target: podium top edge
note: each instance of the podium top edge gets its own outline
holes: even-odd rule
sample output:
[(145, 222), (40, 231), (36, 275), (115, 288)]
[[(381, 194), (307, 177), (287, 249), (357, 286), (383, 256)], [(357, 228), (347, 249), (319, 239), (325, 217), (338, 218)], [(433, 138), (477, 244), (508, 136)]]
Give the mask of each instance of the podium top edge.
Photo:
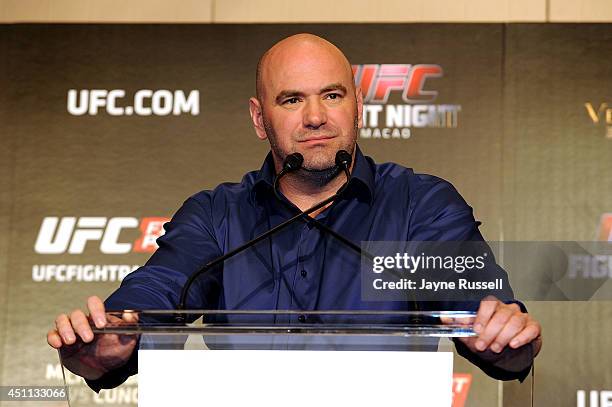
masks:
[(129, 313), (136, 313), (145, 315), (191, 315), (195, 314), (204, 315), (344, 315), (367, 316), (409, 316), (413, 317), (417, 316), (438, 318), (443, 317), (468, 318), (476, 316), (476, 312), (464, 310), (442, 311), (395, 311), (373, 310), (222, 310), (200, 309), (191, 309), (189, 310), (108, 310), (106, 314)]

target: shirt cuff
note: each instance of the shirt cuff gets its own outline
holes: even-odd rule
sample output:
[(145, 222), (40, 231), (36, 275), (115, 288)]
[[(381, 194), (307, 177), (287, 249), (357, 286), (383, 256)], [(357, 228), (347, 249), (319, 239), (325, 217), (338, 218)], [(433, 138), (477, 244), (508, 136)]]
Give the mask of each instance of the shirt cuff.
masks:
[(138, 371), (138, 351), (140, 340), (139, 339), (130, 358), (126, 364), (119, 368), (108, 372), (96, 380), (85, 379), (86, 384), (97, 393), (102, 389), (109, 389), (117, 387), (123, 383), (132, 375), (136, 374)]
[(514, 349), (507, 346), (501, 353), (495, 353), (488, 349), (482, 352), (473, 352), (462, 342), (456, 338), (453, 338), (458, 353), (465, 358), (478, 367), (489, 376), (495, 379), (504, 381), (513, 380), (518, 380), (522, 382), (527, 378), (533, 366), (534, 354), (533, 342), (527, 344), (521, 347)]

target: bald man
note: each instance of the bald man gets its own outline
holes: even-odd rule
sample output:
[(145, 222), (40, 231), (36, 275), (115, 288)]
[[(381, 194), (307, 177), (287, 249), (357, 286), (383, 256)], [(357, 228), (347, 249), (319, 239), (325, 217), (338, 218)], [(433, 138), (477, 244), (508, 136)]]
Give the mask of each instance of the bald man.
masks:
[[(137, 340), (109, 336), (102, 339), (95, 339), (88, 321), (100, 328), (110, 323), (104, 309), (176, 309), (181, 289), (188, 278), (205, 264), (331, 196), (345, 183), (346, 178), (335, 163), (336, 152), (343, 149), (352, 155), (351, 177), (341, 200), (311, 213), (318, 223), (303, 219), (224, 264), (223, 270), (212, 270), (201, 277), (190, 292), (187, 307), (194, 309), (251, 309), (310, 310), (363, 309), (392, 311), (413, 309), (414, 302), (364, 302), (361, 298), (360, 258), (320, 228), (321, 222), (357, 244), (362, 241), (483, 241), (471, 209), (448, 182), (432, 176), (416, 174), (411, 170), (392, 163), (378, 164), (362, 154), (356, 143), (358, 130), (362, 124), (363, 94), (355, 85), (350, 63), (338, 48), (322, 38), (309, 34), (298, 34), (279, 41), (262, 56), (257, 67), (256, 96), (249, 100), (250, 115), (258, 138), (269, 142), (271, 150), (259, 171), (249, 172), (238, 184), (223, 184), (211, 191), (203, 191), (189, 198), (165, 227), (167, 233), (158, 239), (159, 248), (145, 265), (125, 278), (120, 287), (103, 303), (97, 296), (88, 299), (89, 317), (81, 310), (57, 316), (55, 329), (48, 332), (48, 343), (63, 352), (65, 366), (86, 378), (94, 390), (118, 385), (136, 371)], [(479, 336), (457, 342), (459, 352), (476, 363), (491, 376), (502, 379), (524, 379), (541, 345), (540, 326), (519, 303), (489, 297), (473, 307), (479, 310), (473, 327)], [(288, 155), (298, 152), (303, 156), (303, 167), (279, 179), (280, 200), (274, 194), (274, 181)], [(494, 356), (520, 349), (527, 354), (527, 362), (519, 370), (505, 369)], [(308, 322), (305, 315), (295, 315), (282, 322), (291, 323)], [(507, 277), (503, 271), (500, 277), (507, 283)]]
[(339, 149), (354, 153), (358, 129), (361, 125), (363, 103), (361, 93), (355, 86), (351, 65), (339, 49), (324, 39), (310, 34), (298, 34), (280, 41), (263, 55), (258, 65), (256, 83), (257, 96), (249, 100), (251, 118), (258, 138), (269, 141), (276, 172), (280, 171), (286, 156), (298, 151), (304, 158), (302, 169), (281, 179), (280, 188), (285, 197), (300, 209), (304, 210), (334, 194), (344, 181), (335, 165), (335, 156)]

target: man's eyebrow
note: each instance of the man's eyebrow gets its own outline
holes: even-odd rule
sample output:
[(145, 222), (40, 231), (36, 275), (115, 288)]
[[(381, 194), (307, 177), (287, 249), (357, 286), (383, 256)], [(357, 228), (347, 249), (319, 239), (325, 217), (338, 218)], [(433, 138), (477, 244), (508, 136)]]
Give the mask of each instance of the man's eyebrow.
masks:
[(346, 95), (347, 91), (346, 87), (339, 83), (335, 83), (326, 86), (320, 90), (320, 94), (332, 91), (340, 91), (344, 93)]
[(304, 96), (304, 93), (300, 91), (296, 90), (283, 90), (276, 96), (275, 100), (277, 104), (279, 104), (286, 98), (300, 96)]
[[(281, 104), (284, 99), (292, 97), (298, 97), (306, 95), (304, 92), (296, 90), (283, 90), (276, 96), (275, 100), (277, 104)], [(348, 92), (345, 86), (339, 83), (333, 83), (322, 88), (319, 92), (319, 94), (326, 93), (332, 91), (339, 91), (345, 94)]]

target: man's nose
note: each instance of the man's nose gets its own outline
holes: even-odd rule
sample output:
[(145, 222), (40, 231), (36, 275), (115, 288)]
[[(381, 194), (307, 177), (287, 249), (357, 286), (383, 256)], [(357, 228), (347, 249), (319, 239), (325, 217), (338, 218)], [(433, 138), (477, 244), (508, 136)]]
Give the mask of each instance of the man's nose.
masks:
[(318, 97), (308, 100), (304, 108), (303, 117), (303, 123), (304, 127), (312, 129), (316, 129), (325, 124), (327, 120), (326, 108), (320, 99)]

